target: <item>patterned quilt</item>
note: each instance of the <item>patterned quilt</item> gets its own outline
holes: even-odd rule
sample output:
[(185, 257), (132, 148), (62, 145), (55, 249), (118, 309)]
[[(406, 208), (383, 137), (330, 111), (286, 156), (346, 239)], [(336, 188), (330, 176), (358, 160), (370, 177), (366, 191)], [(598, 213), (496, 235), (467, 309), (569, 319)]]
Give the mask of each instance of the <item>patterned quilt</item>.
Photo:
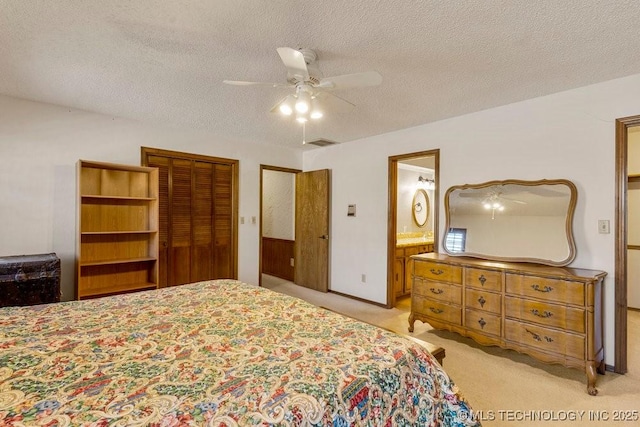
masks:
[(216, 280), (133, 294), (28, 307), (0, 308), (0, 426), (196, 426), (395, 426), (476, 425), (470, 409), (440, 365), (422, 346), (395, 334), (312, 305), (305, 301), (233, 280)]

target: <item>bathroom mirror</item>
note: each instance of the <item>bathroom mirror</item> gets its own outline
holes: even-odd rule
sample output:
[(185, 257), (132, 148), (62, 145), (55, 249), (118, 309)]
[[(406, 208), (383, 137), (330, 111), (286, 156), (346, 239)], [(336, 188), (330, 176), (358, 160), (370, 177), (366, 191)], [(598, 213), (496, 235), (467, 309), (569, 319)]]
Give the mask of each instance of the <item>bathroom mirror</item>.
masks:
[(414, 222), (420, 227), (424, 227), (427, 222), (429, 216), (430, 208), (429, 200), (427, 192), (423, 189), (417, 189), (414, 195), (412, 202), (412, 209)]
[(577, 199), (577, 189), (571, 181), (558, 179), (531, 181), (516, 180), (494, 181), (473, 185), (462, 185), (449, 188), (445, 195), (445, 205), (446, 223), (443, 244), (445, 251), (451, 255), (468, 256), (500, 261), (523, 262), (530, 262), (554, 266), (565, 266), (572, 262), (576, 255), (575, 244), (572, 229), (572, 222)]

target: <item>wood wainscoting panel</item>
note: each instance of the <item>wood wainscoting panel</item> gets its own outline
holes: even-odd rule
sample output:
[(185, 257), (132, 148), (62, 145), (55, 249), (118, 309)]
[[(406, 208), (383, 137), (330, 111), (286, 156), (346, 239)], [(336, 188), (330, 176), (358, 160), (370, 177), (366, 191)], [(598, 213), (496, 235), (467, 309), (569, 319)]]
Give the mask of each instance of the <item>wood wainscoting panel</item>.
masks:
[(281, 278), (290, 281), (294, 281), (294, 268), (290, 260), (294, 258), (294, 240), (279, 239), (267, 237), (262, 237), (262, 273)]

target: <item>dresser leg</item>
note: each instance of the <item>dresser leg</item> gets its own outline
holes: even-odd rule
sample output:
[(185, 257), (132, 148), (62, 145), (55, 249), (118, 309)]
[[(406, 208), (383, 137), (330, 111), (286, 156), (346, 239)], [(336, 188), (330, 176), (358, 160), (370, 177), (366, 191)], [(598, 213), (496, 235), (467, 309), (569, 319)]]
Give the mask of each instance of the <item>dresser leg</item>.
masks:
[(587, 362), (586, 368), (586, 372), (588, 384), (587, 386), (588, 390), (588, 394), (593, 396), (597, 395), (598, 391), (595, 386), (597, 377), (596, 366), (596, 362)]
[(408, 320), (409, 324), (408, 330), (409, 332), (413, 332), (414, 331), (414, 327), (415, 319), (413, 312), (411, 312), (411, 313)]

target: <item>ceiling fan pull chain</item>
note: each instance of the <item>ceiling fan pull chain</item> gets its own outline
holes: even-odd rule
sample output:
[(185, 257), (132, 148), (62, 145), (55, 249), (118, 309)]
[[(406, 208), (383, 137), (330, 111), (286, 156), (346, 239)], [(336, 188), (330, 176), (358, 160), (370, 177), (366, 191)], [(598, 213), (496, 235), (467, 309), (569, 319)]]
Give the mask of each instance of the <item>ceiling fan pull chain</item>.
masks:
[(302, 144), (305, 145), (306, 143), (306, 124), (304, 121), (302, 124), (303, 133), (303, 137)]

